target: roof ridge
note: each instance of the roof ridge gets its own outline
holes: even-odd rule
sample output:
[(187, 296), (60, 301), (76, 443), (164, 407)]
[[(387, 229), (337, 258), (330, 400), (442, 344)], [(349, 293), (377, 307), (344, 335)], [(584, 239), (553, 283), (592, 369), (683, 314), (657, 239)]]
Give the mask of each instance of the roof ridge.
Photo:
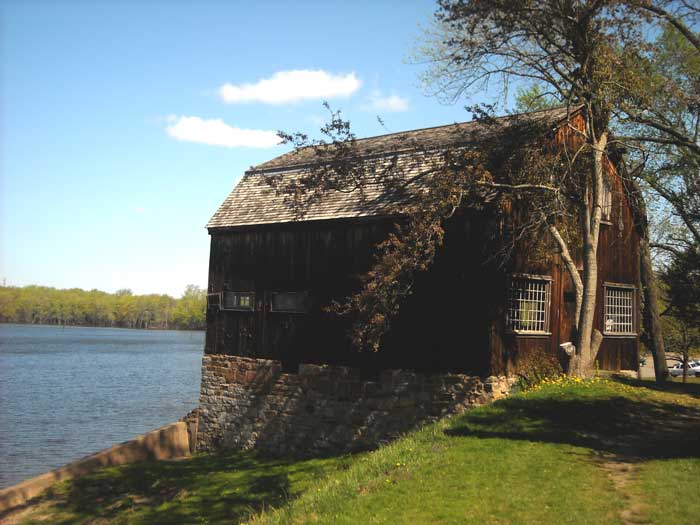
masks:
[[(356, 139), (358, 141), (370, 140), (388, 136), (414, 132), (424, 131), (434, 129), (467, 124), (478, 124), (479, 120), (474, 119), (466, 121), (454, 122), (450, 124), (445, 124), (405, 130), (363, 137)], [(550, 108), (541, 109), (539, 110), (514, 113), (492, 117), (496, 120), (504, 119), (510, 117), (514, 117), (526, 115), (533, 115), (539, 113), (549, 112), (566, 108), (567, 104)], [(572, 109), (572, 113), (580, 109), (581, 105)], [(310, 145), (299, 149), (311, 148), (315, 146)]]
[[(299, 168), (320, 163), (320, 158), (304, 162), (297, 158), (312, 149), (320, 145), (310, 145), (294, 149), (255, 166), (251, 166), (245, 173), (262, 173), (270, 171), (285, 171), (295, 168)], [(409, 142), (410, 134), (419, 134), (435, 130), (473, 126), (481, 123), (477, 120), (468, 121), (424, 127), (353, 139), (359, 146), (370, 142), (407, 134), (407, 142)], [(515, 113), (493, 117), (497, 121), (529, 115), (546, 114), (566, 109), (571, 106), (562, 105), (556, 107), (527, 112)], [(411, 147), (404, 147), (393, 151), (393, 153), (401, 153), (411, 151)], [(288, 157), (287, 163), (275, 165), (275, 161)], [(582, 105), (572, 106), (570, 114), (580, 110)], [(380, 153), (374, 155), (384, 156), (387, 152)], [(324, 146), (332, 146), (331, 142)], [(295, 163), (293, 157), (297, 157)]]

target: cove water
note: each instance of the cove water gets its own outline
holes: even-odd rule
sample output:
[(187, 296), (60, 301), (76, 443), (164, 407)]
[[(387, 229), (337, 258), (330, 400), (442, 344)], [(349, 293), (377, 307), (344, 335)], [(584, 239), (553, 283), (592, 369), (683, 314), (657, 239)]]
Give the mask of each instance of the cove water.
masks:
[(142, 330), (0, 324), (0, 488), (6, 487), (176, 420), (197, 406), (204, 339), (204, 332)]

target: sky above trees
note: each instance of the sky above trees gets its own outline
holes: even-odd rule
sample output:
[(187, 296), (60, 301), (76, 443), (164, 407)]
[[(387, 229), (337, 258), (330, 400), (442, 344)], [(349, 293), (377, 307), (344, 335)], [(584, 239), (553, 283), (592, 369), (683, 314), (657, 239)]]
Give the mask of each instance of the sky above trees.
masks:
[(322, 106), (324, 99), (351, 121), (359, 137), (467, 120), (471, 117), (461, 106), (487, 100), (479, 97), (450, 105), (426, 95), (418, 81), (422, 67), (409, 59), (436, 6), (433, 1), (332, 3), (152, 2), (92, 3), (77, 1), (8, 1), (0, 5), (0, 104), (0, 276), (10, 285), (36, 284), (112, 291), (129, 287), (136, 293), (168, 293), (178, 297), (187, 284), (206, 285), (209, 249), (205, 223), (248, 167), (277, 156), (289, 147), (277, 146), (277, 130), (314, 132), (329, 116)]

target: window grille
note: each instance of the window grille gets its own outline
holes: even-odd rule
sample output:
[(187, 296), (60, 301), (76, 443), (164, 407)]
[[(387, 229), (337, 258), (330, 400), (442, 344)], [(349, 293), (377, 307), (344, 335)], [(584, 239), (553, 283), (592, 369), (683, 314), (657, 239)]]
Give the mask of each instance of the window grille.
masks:
[(221, 310), (233, 310), (250, 311), (254, 310), (255, 300), (255, 294), (252, 292), (236, 292), (226, 291), (222, 293), (222, 301)]
[(208, 294), (207, 295), (207, 307), (211, 309), (219, 309), (221, 305), (221, 293), (210, 293)]
[(511, 279), (507, 304), (507, 329), (517, 333), (548, 333), (549, 327), (550, 279), (545, 277), (532, 277), (516, 276)]
[(606, 334), (635, 334), (634, 311), (634, 295), (635, 291), (634, 287), (628, 286), (623, 286), (605, 285), (605, 328), (604, 330)]
[(273, 292), (271, 296), (271, 311), (276, 312), (299, 313), (306, 313), (308, 310), (308, 294), (305, 292)]

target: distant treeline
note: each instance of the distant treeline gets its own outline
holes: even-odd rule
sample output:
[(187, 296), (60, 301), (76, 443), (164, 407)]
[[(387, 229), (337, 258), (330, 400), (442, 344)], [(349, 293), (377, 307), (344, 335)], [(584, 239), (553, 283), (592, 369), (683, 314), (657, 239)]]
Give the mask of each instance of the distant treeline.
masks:
[(188, 285), (180, 300), (165, 294), (135, 295), (128, 289), (119, 290), (113, 294), (97, 290), (86, 291), (81, 289), (58, 289), (42, 286), (0, 287), (0, 322), (15, 323), (135, 328), (182, 329), (196, 330), (205, 328), (206, 291), (194, 285)]

